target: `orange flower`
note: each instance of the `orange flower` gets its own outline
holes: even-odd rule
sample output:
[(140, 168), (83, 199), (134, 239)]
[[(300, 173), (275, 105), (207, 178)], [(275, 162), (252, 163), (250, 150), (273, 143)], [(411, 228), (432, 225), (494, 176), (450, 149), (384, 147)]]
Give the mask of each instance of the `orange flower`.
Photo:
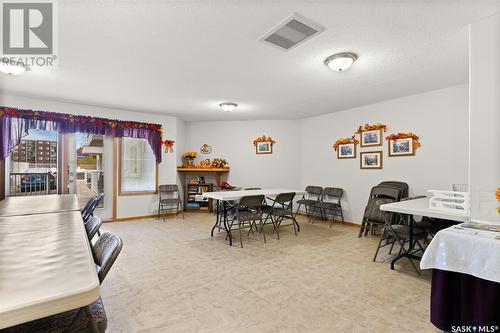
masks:
[(354, 136), (350, 138), (345, 138), (337, 140), (333, 146), (332, 146), (336, 152), (337, 150), (339, 145), (345, 144), (349, 144), (351, 143), (356, 145), (360, 142), (354, 138)]
[(267, 135), (263, 135), (260, 137), (256, 138), (253, 142), (254, 145), (256, 146), (258, 142), (270, 142), (272, 146), (275, 143), (277, 142), (270, 137), (265, 136)]
[(495, 194), (496, 196), (497, 201), (500, 201), (500, 188), (497, 188), (497, 190)]

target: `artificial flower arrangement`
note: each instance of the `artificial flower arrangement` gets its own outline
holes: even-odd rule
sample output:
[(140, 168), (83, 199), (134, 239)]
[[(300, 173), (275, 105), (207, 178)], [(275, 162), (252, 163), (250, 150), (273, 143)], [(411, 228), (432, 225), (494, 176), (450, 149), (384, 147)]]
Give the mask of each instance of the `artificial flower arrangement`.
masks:
[(345, 144), (355, 144), (355, 145), (359, 144), (359, 142), (354, 136), (350, 138), (345, 138), (337, 140), (333, 146), (334, 150), (337, 151), (339, 146)]
[(163, 141), (162, 142), (162, 143), (165, 147), (165, 153), (172, 152), (173, 152), (173, 147), (175, 142), (176, 141), (167, 139)]
[(194, 151), (190, 151), (192, 152), (186, 152), (183, 154), (183, 158), (186, 159), (195, 159), (198, 155), (198, 153)]
[(185, 165), (183, 166), (188, 167), (194, 167), (194, 160), (198, 155), (198, 153), (194, 151), (190, 151), (192, 152), (186, 152), (182, 155)]
[(212, 168), (210, 159), (206, 158), (208, 159), (202, 159), (204, 160), (200, 161), (200, 167), (203, 168)]
[(256, 146), (260, 142), (268, 142), (272, 145), (276, 143), (277, 142), (270, 137), (265, 136), (267, 135), (262, 135), (262, 136), (257, 138), (253, 141), (253, 145)]
[(387, 126), (383, 124), (379, 123), (373, 124), (375, 125), (370, 125), (367, 123), (363, 126), (359, 126), (357, 131), (354, 133), (360, 134), (363, 132), (375, 130), (379, 130), (380, 129), (384, 131), (382, 132), (386, 132), (387, 128)]
[(212, 161), (211, 166), (213, 168), (224, 168), (228, 164), (226, 160), (223, 158), (216, 158)]
[(413, 139), (413, 146), (414, 150), (418, 149), (421, 145), (419, 141), (419, 137), (415, 134), (411, 132), (406, 133), (402, 133), (401, 132), (397, 133), (394, 133), (387, 136), (386, 135), (386, 140), (389, 141), (391, 140), (408, 139), (410, 138)]
[[(497, 188), (496, 193), (495, 191), (496, 199), (496, 200), (500, 202), (500, 188)], [(497, 207), (497, 213), (499, 213), (500, 215), (500, 207)]]

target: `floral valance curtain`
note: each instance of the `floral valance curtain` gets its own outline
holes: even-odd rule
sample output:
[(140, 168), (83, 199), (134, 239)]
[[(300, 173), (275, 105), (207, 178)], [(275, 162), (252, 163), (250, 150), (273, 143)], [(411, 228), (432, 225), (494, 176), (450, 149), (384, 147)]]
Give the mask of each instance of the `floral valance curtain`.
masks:
[(96, 117), (37, 111), (5, 107), (0, 107), (0, 158), (4, 159), (9, 156), (10, 151), (20, 143), (22, 138), (28, 135), (29, 129), (44, 130), (52, 130), (61, 133), (74, 133), (76, 132), (117, 137), (130, 137), (147, 139), (150, 145), (158, 163), (161, 162), (162, 126), (158, 124), (153, 124), (137, 122), (116, 120)]

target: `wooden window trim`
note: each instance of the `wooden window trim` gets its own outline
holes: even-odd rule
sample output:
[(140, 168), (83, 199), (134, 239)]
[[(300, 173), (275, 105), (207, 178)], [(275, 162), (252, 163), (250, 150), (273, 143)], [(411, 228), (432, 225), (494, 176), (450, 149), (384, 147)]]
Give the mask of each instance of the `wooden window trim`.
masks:
[(5, 176), (6, 178), (5, 171), (5, 160), (1, 159), (0, 160), (0, 200), (3, 200), (5, 197)]
[(156, 169), (155, 190), (153, 191), (147, 191), (123, 192), (122, 189), (122, 149), (123, 143), (122, 145), (123, 139), (121, 138), (119, 139), (118, 152), (118, 183), (119, 191), (118, 195), (121, 196), (127, 196), (150, 195), (156, 195), (158, 194), (159, 172), (159, 165), (160, 164), (156, 163)]

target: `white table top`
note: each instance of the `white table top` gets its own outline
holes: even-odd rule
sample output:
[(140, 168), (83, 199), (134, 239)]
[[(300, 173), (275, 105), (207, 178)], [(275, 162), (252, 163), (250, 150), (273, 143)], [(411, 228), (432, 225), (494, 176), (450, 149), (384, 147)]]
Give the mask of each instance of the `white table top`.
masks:
[(58, 212), (75, 211), (79, 210), (79, 207), (76, 195), (72, 194), (63, 194), (61, 195), (52, 195), (30, 196), (8, 197), (0, 201), (0, 216), (11, 216), (35, 214), (52, 213)]
[(426, 250), (420, 263), (421, 269), (429, 269), (433, 268), (443, 270), (464, 273), (480, 278), (495, 282), (500, 283), (500, 233), (474, 229), (470, 228), (464, 228), (462, 224), (458, 226), (453, 226), (438, 232), (433, 238)]
[(79, 211), (4, 217), (0, 217), (0, 329), (88, 305), (99, 297), (99, 283), (93, 259), (81, 215)]
[(232, 200), (237, 200), (242, 199), (240, 198), (244, 196), (255, 195), (264, 195), (268, 197), (275, 197), (281, 193), (287, 193), (294, 192), (299, 196), (307, 193), (303, 190), (281, 189), (262, 189), (260, 190), (251, 190), (231, 191), (209, 192), (203, 193), (203, 196), (207, 197), (212, 199), (225, 201)]
[(397, 202), (381, 205), (380, 209), (384, 211), (413, 215), (430, 217), (435, 218), (442, 219), (451, 220), (459, 222), (463, 222), (466, 220), (466, 216), (465, 212), (461, 211), (448, 211), (433, 209), (429, 208), (429, 198), (421, 198), (419, 199), (409, 200)]

